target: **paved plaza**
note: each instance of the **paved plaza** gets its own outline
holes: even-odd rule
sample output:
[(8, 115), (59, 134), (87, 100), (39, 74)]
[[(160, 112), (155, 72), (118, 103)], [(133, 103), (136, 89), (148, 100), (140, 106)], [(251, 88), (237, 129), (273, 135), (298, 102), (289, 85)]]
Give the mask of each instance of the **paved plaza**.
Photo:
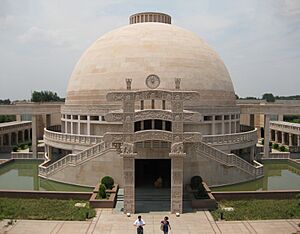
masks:
[[(199, 212), (182, 214), (179, 218), (172, 214), (168, 214), (167, 212), (149, 213), (141, 214), (146, 224), (144, 231), (145, 234), (161, 234), (160, 227), (160, 222), (164, 216), (168, 215), (170, 218), (170, 222), (172, 229), (171, 234), (220, 233), (290, 233), (300, 233), (300, 229), (298, 226), (300, 219), (290, 220), (270, 220), (248, 221), (219, 221), (215, 222), (212, 218), (209, 212), (205, 211), (197, 211)], [(28, 233), (32, 234), (55, 233), (69, 234), (83, 233), (106, 234), (124, 234), (137, 233), (133, 224), (137, 216), (127, 217), (123, 214), (117, 214), (111, 209), (99, 209), (95, 218), (89, 221), (49, 221), (27, 220), (19, 220), (13, 225), (6, 226), (8, 220), (0, 221), (0, 233)]]

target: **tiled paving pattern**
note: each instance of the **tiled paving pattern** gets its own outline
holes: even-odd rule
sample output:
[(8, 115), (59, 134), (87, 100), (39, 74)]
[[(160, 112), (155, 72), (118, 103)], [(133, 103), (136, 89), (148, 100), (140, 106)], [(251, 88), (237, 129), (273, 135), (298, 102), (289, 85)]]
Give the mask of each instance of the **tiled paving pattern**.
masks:
[[(300, 219), (296, 220), (272, 220), (250, 221), (220, 221), (214, 222), (209, 212), (203, 211), (199, 211), (194, 213), (189, 213), (183, 214), (178, 218), (173, 215), (166, 212), (148, 213), (142, 214), (142, 218), (145, 220), (146, 224), (144, 231), (145, 234), (161, 234), (160, 227), (160, 221), (167, 214), (170, 218), (170, 223), (172, 227), (172, 234), (223, 233), (268, 233), (273, 234), (280, 233), (300, 233), (300, 229), (298, 226)], [(97, 217), (89, 221), (48, 221), (26, 220), (18, 220), (15, 224), (5, 227), (7, 220), (1, 221), (0, 224), (0, 233), (18, 234), (19, 233), (42, 234), (47, 233), (52, 234), (56, 233), (65, 234), (89, 233), (100, 234), (125, 234), (136, 233), (133, 223), (137, 216), (137, 214), (128, 218), (124, 214), (116, 213), (110, 209), (101, 209), (97, 211)]]

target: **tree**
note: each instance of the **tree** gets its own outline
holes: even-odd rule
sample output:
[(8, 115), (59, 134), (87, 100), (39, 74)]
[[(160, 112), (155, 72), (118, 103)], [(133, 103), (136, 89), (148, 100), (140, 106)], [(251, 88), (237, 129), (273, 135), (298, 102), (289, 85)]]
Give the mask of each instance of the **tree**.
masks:
[(48, 91), (34, 91), (32, 94), (31, 101), (34, 102), (50, 102), (54, 101), (55, 102), (60, 101), (64, 101), (64, 99), (60, 98), (57, 94), (56, 92)]
[(0, 105), (10, 105), (11, 103), (10, 99), (2, 99), (4, 100), (0, 99)]
[(273, 94), (271, 93), (265, 93), (264, 95), (263, 93), (262, 99), (266, 100), (268, 102), (275, 102), (275, 98)]

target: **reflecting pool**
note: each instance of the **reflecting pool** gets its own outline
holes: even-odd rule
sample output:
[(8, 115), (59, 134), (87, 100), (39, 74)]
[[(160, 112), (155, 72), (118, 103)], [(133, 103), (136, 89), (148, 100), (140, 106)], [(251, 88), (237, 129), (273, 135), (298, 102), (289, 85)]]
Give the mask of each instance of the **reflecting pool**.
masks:
[(88, 191), (92, 191), (91, 188), (56, 182), (48, 180), (38, 177), (38, 165), (42, 163), (42, 161), (32, 160), (17, 160), (10, 162), (0, 166), (0, 190), (29, 190), (52, 191), (83, 191), (81, 192)]
[(232, 185), (215, 188), (210, 188), (214, 191), (257, 191), (278, 190), (300, 190), (300, 168), (299, 164), (288, 162), (290, 161), (284, 160), (285, 161), (280, 160), (277, 162), (273, 160), (273, 161), (264, 162), (264, 177), (260, 179), (254, 181)]

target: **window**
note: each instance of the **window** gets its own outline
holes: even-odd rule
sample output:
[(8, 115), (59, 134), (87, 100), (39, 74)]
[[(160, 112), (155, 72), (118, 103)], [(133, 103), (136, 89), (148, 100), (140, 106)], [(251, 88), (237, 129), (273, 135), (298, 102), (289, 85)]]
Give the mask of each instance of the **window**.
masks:
[(212, 120), (212, 116), (204, 116), (204, 121), (211, 121)]

